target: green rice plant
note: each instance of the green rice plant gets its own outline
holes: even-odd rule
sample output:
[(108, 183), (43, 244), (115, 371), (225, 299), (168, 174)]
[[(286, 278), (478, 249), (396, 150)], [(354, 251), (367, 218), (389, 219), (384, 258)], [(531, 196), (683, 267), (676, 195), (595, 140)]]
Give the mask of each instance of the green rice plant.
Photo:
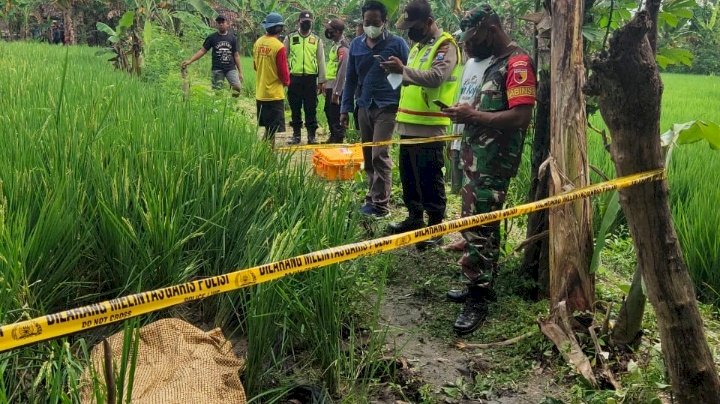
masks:
[[(388, 364), (384, 360), (387, 333), (389, 329), (380, 327), (381, 310), (389, 269), (393, 263), (391, 258), (387, 256), (378, 256), (367, 260), (366, 270), (373, 282), (374, 292), (368, 294), (372, 299), (367, 315), (367, 319), (347, 324), (349, 334), (347, 344), (348, 348), (340, 357), (341, 372), (347, 380), (345, 395), (357, 397), (361, 402), (368, 394), (368, 389), (377, 378), (379, 374), (388, 374), (384, 367)], [(369, 326), (368, 335), (363, 335), (359, 327), (361, 321)]]
[[(701, 298), (716, 302), (720, 300), (720, 275), (720, 211), (714, 207), (714, 202), (718, 200), (718, 188), (713, 176), (706, 174), (720, 171), (720, 154), (710, 149), (706, 144), (698, 143), (675, 148), (668, 171), (668, 180), (670, 192), (670, 200), (675, 226), (687, 265)], [(720, 78), (708, 76), (699, 76), (676, 74), (663, 74), (664, 90), (662, 103), (661, 130), (670, 129), (673, 124), (695, 120), (702, 120), (720, 122)], [(609, 177), (615, 177), (615, 172), (609, 154), (605, 150), (600, 136), (590, 132), (589, 137), (589, 162), (598, 167)], [(593, 125), (601, 131), (604, 127), (599, 114), (590, 118)], [(605, 208), (596, 204), (596, 213)], [(593, 182), (601, 180), (599, 176), (593, 175)]]
[(134, 378), (140, 340), (140, 329), (138, 326), (139, 322), (136, 317), (124, 323), (123, 332), (123, 347), (121, 355), (119, 367), (117, 375), (114, 374), (117, 392), (116, 399), (118, 403), (124, 401), (128, 404), (132, 402), (132, 395), (134, 382)]

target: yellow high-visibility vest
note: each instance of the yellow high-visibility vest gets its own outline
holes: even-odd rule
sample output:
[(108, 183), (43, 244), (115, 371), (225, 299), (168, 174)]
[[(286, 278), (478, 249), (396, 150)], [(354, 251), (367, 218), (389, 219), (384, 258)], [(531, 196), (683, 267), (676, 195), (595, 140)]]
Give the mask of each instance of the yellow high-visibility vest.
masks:
[(304, 37), (297, 32), (293, 32), (288, 38), (289, 48), (289, 57), (288, 57), (290, 73), (294, 75), (309, 75), (318, 74), (317, 52), (320, 40), (318, 36), (311, 34), (306, 37)]
[(334, 80), (337, 76), (337, 72), (339, 65), (339, 60), (337, 54), (337, 52), (340, 47), (340, 43), (337, 43), (331, 48), (328, 62), (326, 65), (326, 81)]
[(424, 125), (441, 126), (449, 126), (451, 122), (450, 118), (446, 117), (432, 101), (437, 99), (449, 106), (453, 104), (459, 85), (462, 71), (460, 50), (451, 34), (444, 32), (434, 42), (426, 44), (417, 43), (412, 48), (408, 58), (408, 67), (419, 70), (430, 70), (435, 59), (440, 46), (449, 41), (457, 48), (457, 63), (452, 72), (450, 77), (437, 88), (428, 88), (415, 85), (402, 86), (398, 112), (395, 119), (399, 122)]

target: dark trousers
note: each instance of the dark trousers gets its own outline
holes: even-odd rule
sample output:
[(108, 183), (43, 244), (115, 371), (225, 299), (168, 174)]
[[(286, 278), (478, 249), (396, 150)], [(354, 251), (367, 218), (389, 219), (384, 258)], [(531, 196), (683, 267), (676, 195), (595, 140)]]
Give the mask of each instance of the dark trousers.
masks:
[[(445, 215), (446, 205), (446, 197), (444, 179), (442, 169), (444, 165), (444, 158), (443, 154), (444, 142), (433, 142), (413, 145), (401, 145), (399, 152), (399, 169), (403, 192), (403, 200), (410, 217), (423, 219), (423, 212), (427, 212), (430, 223), (435, 224), (441, 222)], [(412, 136), (401, 136), (401, 139), (416, 138)]]
[(330, 131), (329, 142), (342, 143), (345, 135), (345, 128), (340, 123), (340, 104), (332, 104), (333, 89), (325, 89), (325, 105), (324, 109)]
[(274, 140), (275, 133), (280, 131), (285, 132), (284, 100), (262, 101), (257, 100), (256, 105), (258, 125), (265, 128), (265, 133), (264, 138), (267, 140)]
[(288, 90), (288, 100), (291, 110), (291, 120), (290, 125), (293, 129), (293, 138), (300, 139), (300, 131), (303, 125), (302, 112), (304, 109), (305, 119), (305, 126), (308, 131), (308, 139), (314, 139), (316, 129), (318, 127), (316, 115), (317, 103), (317, 75), (291, 75), (291, 81)]

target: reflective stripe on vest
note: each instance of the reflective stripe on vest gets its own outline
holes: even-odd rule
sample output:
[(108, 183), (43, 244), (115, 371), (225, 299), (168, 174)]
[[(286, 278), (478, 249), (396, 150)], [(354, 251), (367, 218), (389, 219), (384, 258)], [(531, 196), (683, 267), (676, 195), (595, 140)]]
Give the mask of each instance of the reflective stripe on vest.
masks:
[(294, 33), (289, 36), (289, 63), (290, 73), (294, 75), (301, 75), (305, 74), (310, 75), (318, 74), (317, 53), (319, 41), (319, 37), (313, 34), (303, 37), (298, 33)]
[(457, 50), (457, 62), (449, 78), (437, 88), (427, 88), (415, 85), (403, 86), (396, 120), (400, 122), (423, 125), (442, 126), (447, 126), (451, 124), (450, 118), (446, 117), (432, 101), (437, 99), (448, 105), (453, 105), (460, 81), (460, 75), (462, 71), (460, 51), (455, 40), (450, 34), (443, 32), (439, 38), (431, 44), (415, 44), (412, 49), (408, 58), (408, 67), (419, 70), (430, 70), (435, 59), (440, 46), (450, 40)]
[(339, 66), (339, 62), (338, 58), (337, 53), (340, 47), (340, 43), (334, 45), (331, 49), (328, 61), (326, 65), (326, 81), (334, 80), (337, 76), (337, 71)]

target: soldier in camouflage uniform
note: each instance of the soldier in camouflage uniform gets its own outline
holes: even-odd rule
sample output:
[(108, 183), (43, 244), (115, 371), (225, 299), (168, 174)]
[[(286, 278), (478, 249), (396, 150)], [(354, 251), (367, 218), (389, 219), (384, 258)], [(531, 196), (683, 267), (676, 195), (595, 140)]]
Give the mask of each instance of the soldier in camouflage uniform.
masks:
[[(472, 95), (472, 104), (459, 104), (444, 110), (456, 123), (465, 123), (460, 152), (464, 175), (462, 193), (462, 215), (467, 216), (498, 210), (502, 208), (511, 178), (516, 174), (521, 158), (525, 130), (530, 121), (535, 98), (535, 73), (530, 57), (512, 41), (502, 29), (499, 18), (488, 5), (469, 12), (462, 21), (465, 45), (476, 58), (492, 57), (489, 67), (485, 70), (482, 80), (462, 82), (461, 94)], [(474, 331), (487, 316), (487, 303), (495, 298), (492, 286), (499, 256), (500, 232), (499, 223), (492, 223), (463, 232), (463, 236), (467, 242), (460, 264), (469, 281), (468, 290), (456, 290), (448, 292), (448, 299), (466, 303), (454, 325), (455, 331), (462, 335)]]

